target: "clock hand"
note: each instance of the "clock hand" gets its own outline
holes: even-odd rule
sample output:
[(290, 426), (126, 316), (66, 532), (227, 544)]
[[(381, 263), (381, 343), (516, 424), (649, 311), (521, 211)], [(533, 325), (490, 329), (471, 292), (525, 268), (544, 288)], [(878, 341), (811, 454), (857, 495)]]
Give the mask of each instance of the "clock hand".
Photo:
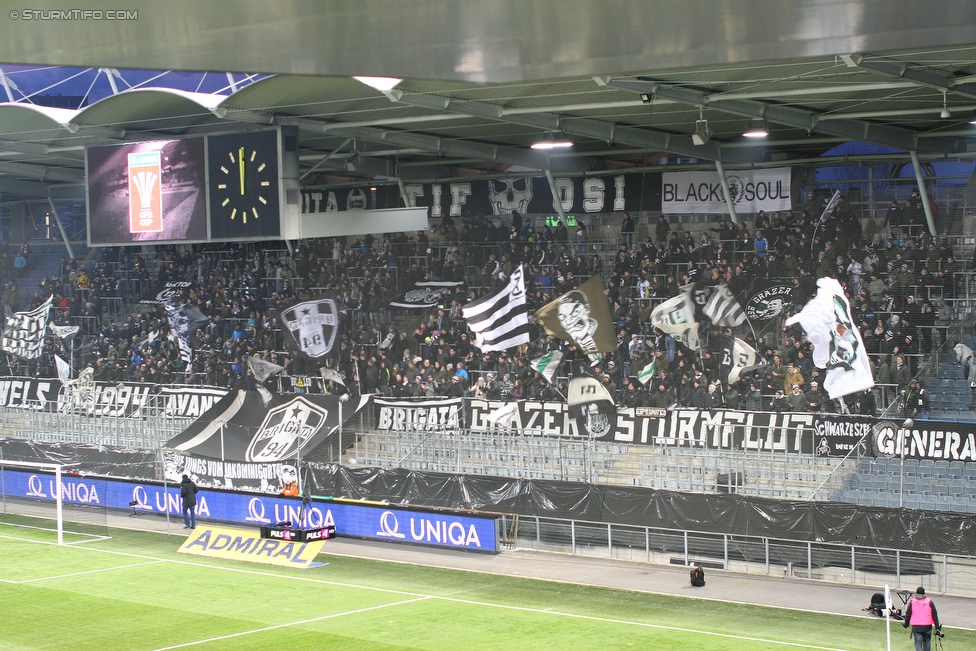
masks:
[(240, 194), (243, 196), (245, 193), (245, 163), (244, 158), (245, 150), (243, 146), (239, 148), (238, 156), (240, 172)]

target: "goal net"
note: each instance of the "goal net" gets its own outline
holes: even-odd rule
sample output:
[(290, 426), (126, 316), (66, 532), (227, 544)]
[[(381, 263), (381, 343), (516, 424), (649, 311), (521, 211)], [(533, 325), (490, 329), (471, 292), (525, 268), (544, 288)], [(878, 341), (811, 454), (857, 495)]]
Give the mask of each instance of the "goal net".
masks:
[(0, 460), (0, 523), (56, 532), (58, 544), (70, 544), (108, 536), (107, 511), (105, 504), (107, 482), (103, 479), (79, 475), (71, 465), (35, 462)]

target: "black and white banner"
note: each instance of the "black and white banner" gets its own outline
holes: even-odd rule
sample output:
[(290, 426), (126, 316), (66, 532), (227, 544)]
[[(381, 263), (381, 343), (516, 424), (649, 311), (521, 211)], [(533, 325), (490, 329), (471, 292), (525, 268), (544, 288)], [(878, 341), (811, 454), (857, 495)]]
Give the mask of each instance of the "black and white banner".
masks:
[(42, 411), (49, 410), (57, 405), (58, 398), (62, 383), (56, 379), (44, 379), (13, 377), (0, 378), (0, 407), (37, 410)]
[[(791, 208), (791, 167), (728, 171), (725, 176), (730, 192), (730, 199), (738, 212), (754, 213), (760, 210), (771, 211), (787, 210)], [(728, 207), (721, 180), (716, 172), (694, 171), (690, 172), (664, 172), (662, 180), (662, 211), (666, 214), (695, 213), (728, 213)]]
[(267, 490), (271, 481), (294, 480), (293, 472), (299, 462), (332, 436), (341, 423), (353, 417), (367, 401), (369, 397), (343, 403), (339, 396), (301, 395), (275, 395), (267, 405), (257, 392), (235, 391), (224, 396), (210, 410), (165, 444), (167, 472), (177, 472), (180, 467), (194, 469), (194, 474), (204, 479), (203, 485), (245, 486)]
[(905, 458), (972, 462), (976, 462), (976, 424), (968, 423), (915, 420), (910, 428), (904, 428), (902, 420), (876, 420), (871, 426), (870, 445), (872, 453), (879, 457), (901, 457), (903, 450)]
[[(212, 407), (214, 403), (229, 392), (227, 388), (206, 386), (160, 386), (148, 384), (95, 382), (87, 385), (76, 381), (64, 387), (59, 379), (8, 377), (0, 378), (0, 407), (72, 413), (90, 416), (146, 418), (160, 416), (158, 406), (162, 400), (162, 415), (172, 418), (197, 418)], [(154, 409), (143, 409), (151, 405)]]
[(377, 429), (384, 431), (418, 431), (439, 430), (447, 428), (458, 428), (462, 426), (462, 398), (417, 401), (377, 398), (373, 400)]
[(760, 279), (756, 281), (744, 301), (746, 316), (753, 321), (768, 321), (780, 316), (784, 316), (794, 306), (793, 291), (793, 286), (789, 284), (776, 283)]
[(187, 281), (167, 281), (158, 284), (149, 290), (140, 300), (140, 304), (157, 305), (162, 305), (174, 300), (179, 302), (186, 299), (185, 293), (187, 293), (194, 283)]
[(324, 357), (330, 353), (337, 338), (340, 325), (339, 312), (334, 298), (324, 296), (310, 300), (298, 302), (281, 309), (281, 320), (289, 343), (296, 349), (315, 359)]
[(0, 350), (11, 355), (27, 359), (35, 359), (41, 356), (53, 295), (33, 310), (6, 315), (2, 335), (0, 339)]
[(443, 304), (444, 300), (458, 289), (464, 285), (464, 281), (421, 281), (416, 283), (403, 294), (390, 303), (391, 307), (402, 309), (426, 309)]
[(214, 404), (229, 393), (229, 389), (221, 387), (199, 386), (160, 386), (159, 391), (164, 400), (163, 412), (167, 417), (178, 418), (198, 418), (212, 408)]
[[(406, 183), (403, 187), (410, 207), (430, 207), (430, 218), (439, 220), (445, 216), (456, 217), (479, 214), (507, 216), (516, 211), (522, 214), (558, 214), (557, 201), (565, 213), (585, 214), (630, 211), (659, 211), (661, 207), (661, 174), (656, 172), (614, 175), (592, 175), (584, 177), (561, 177), (557, 174), (554, 179), (556, 194), (555, 199), (546, 177), (522, 177), (481, 181), (460, 181), (449, 183), (420, 184)], [(373, 209), (396, 208), (403, 205), (399, 186), (380, 186), (375, 192), (367, 186), (358, 188), (302, 192), (302, 213), (310, 213)]]

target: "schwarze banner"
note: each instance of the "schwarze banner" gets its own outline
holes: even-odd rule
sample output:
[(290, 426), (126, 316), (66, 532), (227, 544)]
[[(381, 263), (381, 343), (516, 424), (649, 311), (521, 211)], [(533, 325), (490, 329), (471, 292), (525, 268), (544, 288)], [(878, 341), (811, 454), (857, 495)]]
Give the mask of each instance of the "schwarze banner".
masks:
[[(746, 213), (787, 210), (791, 208), (791, 167), (754, 170), (728, 171), (726, 175), (732, 202), (736, 210)], [(662, 211), (666, 214), (695, 213), (729, 213), (721, 182), (716, 172), (664, 172), (662, 182)]]

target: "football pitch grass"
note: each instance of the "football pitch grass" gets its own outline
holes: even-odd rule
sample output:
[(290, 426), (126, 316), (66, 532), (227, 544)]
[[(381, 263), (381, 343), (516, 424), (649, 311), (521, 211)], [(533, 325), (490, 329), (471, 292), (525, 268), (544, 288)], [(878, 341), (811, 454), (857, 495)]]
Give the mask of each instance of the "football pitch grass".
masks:
[[(321, 554), (318, 560), (329, 564), (306, 571), (177, 554), (182, 537), (111, 528), (109, 540), (66, 535), (67, 546), (57, 546), (54, 532), (0, 523), (0, 649), (138, 650), (197, 649), (202, 651), (291, 649), (366, 650), (606, 650), (610, 649), (717, 650), (885, 649), (884, 620), (837, 616), (515, 578)], [(975, 632), (952, 630), (949, 648), (976, 649)], [(892, 649), (913, 649), (900, 626), (892, 625)], [(47, 526), (46, 522), (24, 519), (19, 524)]]

